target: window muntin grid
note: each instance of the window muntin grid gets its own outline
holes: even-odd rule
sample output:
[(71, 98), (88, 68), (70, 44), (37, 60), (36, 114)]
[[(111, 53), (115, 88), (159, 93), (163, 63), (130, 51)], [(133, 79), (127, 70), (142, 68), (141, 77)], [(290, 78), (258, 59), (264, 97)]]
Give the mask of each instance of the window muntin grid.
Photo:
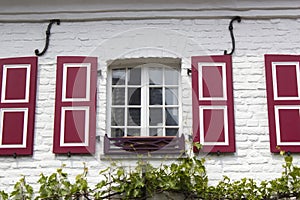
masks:
[(130, 66), (122, 67), (113, 67), (111, 70), (110, 82), (111, 82), (110, 91), (111, 97), (110, 106), (110, 130), (109, 128), (111, 137), (136, 136), (174, 136), (178, 134), (180, 126), (180, 87), (180, 78), (179, 67), (175, 67), (157, 63), (153, 63), (149, 64), (145, 64), (134, 67)]

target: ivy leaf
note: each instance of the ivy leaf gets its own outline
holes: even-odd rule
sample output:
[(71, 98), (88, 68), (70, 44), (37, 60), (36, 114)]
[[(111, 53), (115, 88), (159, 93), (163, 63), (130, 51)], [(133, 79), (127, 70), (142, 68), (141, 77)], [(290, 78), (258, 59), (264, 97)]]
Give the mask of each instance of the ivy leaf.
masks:
[(202, 144), (199, 143), (201, 142), (195, 142), (194, 141), (193, 146), (197, 148), (197, 150), (203, 149), (202, 148)]

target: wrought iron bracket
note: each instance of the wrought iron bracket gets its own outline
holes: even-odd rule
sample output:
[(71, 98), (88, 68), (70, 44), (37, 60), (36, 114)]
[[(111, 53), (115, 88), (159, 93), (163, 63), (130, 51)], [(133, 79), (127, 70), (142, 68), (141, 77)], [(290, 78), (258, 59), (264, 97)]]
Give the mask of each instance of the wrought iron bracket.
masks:
[(229, 29), (230, 33), (232, 42), (232, 49), (230, 53), (229, 54), (226, 49), (224, 52), (224, 55), (232, 55), (234, 53), (235, 47), (235, 40), (233, 32), (233, 22), (236, 21), (240, 23), (241, 21), (241, 17), (237, 16), (233, 17), (235, 18), (232, 18), (231, 22), (230, 20)]
[(58, 25), (60, 25), (60, 20), (58, 19), (54, 19), (50, 20), (50, 22), (46, 31), (46, 41), (44, 49), (43, 49), (41, 53), (38, 49), (35, 49), (35, 55), (40, 56), (44, 55), (47, 50), (49, 45), (49, 41), (51, 33), (51, 31), (50, 33), (53, 24), (56, 23)]

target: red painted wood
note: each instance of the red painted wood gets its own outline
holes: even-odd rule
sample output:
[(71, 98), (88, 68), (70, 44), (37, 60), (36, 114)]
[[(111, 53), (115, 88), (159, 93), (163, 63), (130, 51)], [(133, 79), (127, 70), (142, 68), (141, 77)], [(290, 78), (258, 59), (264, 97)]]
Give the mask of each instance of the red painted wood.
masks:
[[(225, 136), (224, 123), (228, 123), (228, 145), (223, 144), (219, 145), (204, 144), (201, 151), (206, 152), (235, 152), (235, 142), (234, 119), (233, 91), (232, 76), (232, 61), (230, 55), (224, 55), (220, 56), (196, 56), (192, 57), (192, 79), (193, 97), (192, 95), (193, 103), (193, 141), (202, 143), (205, 142), (225, 142)], [(222, 67), (217, 63), (225, 63), (226, 73), (226, 94), (227, 98), (223, 99), (219, 99), (225, 96), (223, 93), (223, 82)], [(204, 141), (200, 141), (200, 123), (204, 123)], [(200, 106), (204, 108), (203, 115), (204, 119), (200, 119), (199, 110)], [(220, 108), (226, 108), (227, 112), (227, 121), (224, 121), (224, 113), (223, 109), (218, 109)], [(203, 65), (202, 69), (198, 68), (199, 63), (212, 63), (212, 65)], [(199, 99), (199, 90), (204, 93), (204, 99)], [(199, 80), (199, 70), (202, 70), (202, 76), (202, 80)], [(203, 81), (203, 88), (199, 88), (199, 81)], [(212, 105), (214, 109), (211, 113), (205, 108), (210, 109)], [(206, 97), (212, 97), (212, 99), (206, 99)], [(194, 151), (198, 151), (195, 147)], [(211, 115), (212, 112), (216, 115)]]
[(21, 99), (25, 99), (26, 85), (26, 70), (25, 68), (22, 68), (18, 69), (8, 69), (7, 72), (6, 87), (5, 94), (6, 100), (12, 100)]
[(203, 67), (202, 68), (202, 74), (203, 74), (202, 78), (202, 82), (203, 88), (202, 87), (203, 93), (203, 97), (223, 97), (223, 92), (222, 73), (222, 67), (220, 66), (205, 66)]
[(280, 132), (285, 134), (282, 134), (281, 136), (281, 141), (286, 142), (300, 142), (300, 122), (299, 109), (291, 109), (283, 110), (283, 109), (279, 111), (279, 118), (280, 128)]
[(3, 118), (2, 140), (2, 144), (7, 145), (14, 145), (12, 144), (22, 145), (23, 141), (24, 121), (24, 112), (5, 112)]
[[(56, 89), (55, 114), (53, 152), (57, 154), (64, 154), (68, 153), (77, 154), (91, 154), (95, 152), (96, 132), (96, 92), (97, 70), (97, 58), (93, 57), (71, 56), (61, 56), (57, 58), (57, 66)], [(88, 70), (80, 65), (85, 63), (90, 64), (91, 65), (90, 76), (90, 87), (89, 96), (86, 98), (87, 82), (86, 76), (87, 77)], [(63, 66), (69, 64), (74, 66), (67, 69), (66, 74), (66, 95), (65, 93), (66, 100), (63, 100)], [(87, 125), (85, 122), (85, 108), (88, 108), (88, 120)], [(88, 126), (88, 135), (85, 139), (85, 127)], [(65, 120), (62, 119), (62, 110), (65, 109)], [(64, 132), (64, 141), (61, 137), (62, 128)], [(83, 141), (88, 141), (87, 145), (83, 144)], [(82, 144), (81, 145), (73, 145), (72, 143)], [(61, 140), (65, 144), (61, 145)]]
[(296, 97), (298, 96), (298, 92), (296, 74), (296, 70), (295, 66), (290, 66), (283, 65), (276, 67), (277, 86), (277, 89), (278, 97)]
[(206, 110), (204, 110), (204, 135), (205, 142), (225, 142), (224, 123), (224, 110), (222, 109), (211, 109), (213, 110), (208, 109)]
[[(300, 145), (296, 144), (291, 145), (291, 142), (300, 142), (300, 115), (299, 117), (300, 109), (300, 100), (295, 98), (299, 97), (298, 90), (299, 85), (297, 83), (296, 72), (300, 70), (295, 64), (286, 64), (286, 62), (293, 62), (299, 64), (300, 60), (300, 56), (296, 55), (280, 55), (266, 54), (265, 57), (266, 87), (267, 91), (268, 113), (269, 123), (270, 149), (271, 152), (280, 152), (280, 150), (288, 151), (293, 152), (300, 152)], [(279, 99), (275, 99), (275, 94), (273, 82), (273, 77), (277, 77), (277, 88), (275, 88), (278, 94)], [(284, 63), (281, 65), (277, 65), (277, 66), (275, 71), (273, 75), (272, 67), (272, 63)], [(277, 133), (276, 126), (276, 121), (279, 126), (278, 132)], [(276, 107), (279, 108), (278, 115), (276, 115)], [(280, 144), (283, 142), (285, 144)]]
[[(33, 151), (34, 128), (35, 118), (36, 91), (37, 71), (37, 57), (21, 57), (19, 58), (12, 58), (0, 59), (0, 99), (2, 99), (2, 94), (5, 95), (4, 101), (0, 100), (0, 109), (3, 113), (2, 124), (2, 132), (0, 133), (2, 137), (2, 141), (0, 145), (0, 155), (32, 155)], [(25, 65), (30, 65), (29, 82), (29, 92), (28, 101), (25, 101), (25, 94), (26, 72)], [(5, 66), (15, 66), (12, 68), (7, 68), (6, 86), (4, 89), (4, 81), (3, 72)], [(25, 132), (26, 141), (22, 147), (23, 139), (23, 132)], [(27, 110), (28, 115), (25, 115), (24, 110)], [(26, 117), (28, 123), (24, 125)], [(16, 101), (21, 100), (21, 103)], [(22, 67), (20, 68), (15, 68), (16, 67)]]
[(65, 116), (65, 140), (63, 140), (67, 143), (83, 143), (85, 140), (85, 125), (86, 127), (85, 120), (85, 112), (81, 110), (68, 110), (70, 111), (66, 111)]
[(78, 67), (71, 67), (73, 68), (69, 68), (67, 72), (67, 88), (66, 94), (67, 98), (85, 98), (86, 94), (86, 89), (87, 87), (86, 82), (87, 72), (86, 68)]

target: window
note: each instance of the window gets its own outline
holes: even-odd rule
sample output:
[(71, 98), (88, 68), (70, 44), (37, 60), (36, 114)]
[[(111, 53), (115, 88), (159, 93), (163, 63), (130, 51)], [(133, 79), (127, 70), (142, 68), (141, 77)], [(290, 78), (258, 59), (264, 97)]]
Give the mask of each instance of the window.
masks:
[(286, 55), (265, 55), (266, 80), (267, 86), (268, 113), (269, 117), (269, 124), (270, 142), (271, 152), (278, 152), (281, 150), (293, 152), (300, 152), (300, 77), (300, 56)]
[(119, 60), (110, 65), (109, 88), (109, 129), (111, 138), (137, 136), (156, 136), (160, 137), (169, 136), (176, 136), (180, 131), (181, 120), (180, 91), (180, 59), (165, 59), (141, 59)]

